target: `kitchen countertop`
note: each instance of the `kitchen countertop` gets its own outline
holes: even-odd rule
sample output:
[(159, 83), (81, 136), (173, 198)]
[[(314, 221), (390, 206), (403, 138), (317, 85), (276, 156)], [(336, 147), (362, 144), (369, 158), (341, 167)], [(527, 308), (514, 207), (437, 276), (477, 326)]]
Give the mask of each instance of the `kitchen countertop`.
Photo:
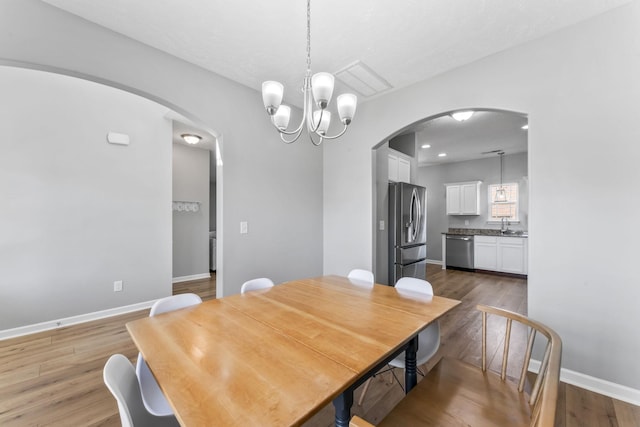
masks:
[(528, 237), (528, 232), (520, 230), (510, 230), (515, 234), (503, 234), (500, 229), (482, 229), (460, 228), (449, 228), (449, 230), (445, 232), (442, 232), (442, 234), (447, 235), (466, 235), (491, 236), (514, 237)]

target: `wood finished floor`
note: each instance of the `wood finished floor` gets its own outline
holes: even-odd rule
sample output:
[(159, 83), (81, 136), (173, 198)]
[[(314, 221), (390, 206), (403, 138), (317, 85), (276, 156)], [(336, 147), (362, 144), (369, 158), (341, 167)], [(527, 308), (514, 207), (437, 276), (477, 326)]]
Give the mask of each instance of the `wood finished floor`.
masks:
[[(115, 401), (102, 382), (102, 368), (110, 354), (121, 353), (134, 360), (137, 352), (124, 326), (126, 322), (148, 315), (148, 309), (138, 312), (8, 340), (0, 341), (0, 426), (120, 426)], [(441, 321), (442, 345), (434, 360), (444, 356), (461, 358), (472, 363), (478, 360), (480, 319), (474, 307), (479, 303), (494, 305), (526, 314), (526, 280), (514, 278), (441, 269), (437, 265), (428, 265), (428, 276), (436, 294), (462, 300), (462, 304)], [(559, 398), (557, 426), (576, 427), (606, 426), (619, 427), (640, 427), (640, 407), (635, 406), (562, 383)], [(402, 397), (402, 391), (397, 384), (390, 384), (388, 374), (374, 379), (362, 407), (354, 405), (351, 411), (374, 423), (380, 420)], [(210, 280), (202, 280), (174, 285), (174, 293), (196, 292), (204, 299), (215, 298), (215, 276)], [(328, 405), (306, 423), (304, 427), (327, 426), (333, 425), (333, 406)], [(354, 399), (358, 398), (361, 390), (357, 390)]]

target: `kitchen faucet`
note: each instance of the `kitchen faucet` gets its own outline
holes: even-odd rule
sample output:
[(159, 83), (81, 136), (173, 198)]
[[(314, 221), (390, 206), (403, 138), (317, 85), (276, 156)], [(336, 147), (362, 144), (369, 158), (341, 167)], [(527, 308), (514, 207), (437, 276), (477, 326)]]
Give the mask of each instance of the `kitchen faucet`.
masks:
[(505, 230), (505, 225), (504, 227), (506, 217), (502, 217), (501, 220), (501, 232), (507, 231), (510, 224), (508, 220), (506, 221), (507, 223), (507, 227)]

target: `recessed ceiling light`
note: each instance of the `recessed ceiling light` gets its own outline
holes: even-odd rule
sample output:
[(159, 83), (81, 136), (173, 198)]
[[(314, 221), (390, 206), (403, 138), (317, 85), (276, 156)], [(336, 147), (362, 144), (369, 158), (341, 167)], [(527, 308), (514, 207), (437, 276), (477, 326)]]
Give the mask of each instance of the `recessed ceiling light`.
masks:
[(186, 142), (193, 145), (199, 143), (202, 138), (200, 136), (193, 134), (182, 134), (181, 136), (184, 140)]
[(440, 153), (439, 152), (438, 157), (445, 157), (448, 155), (445, 153)]
[(526, 130), (528, 130), (529, 127), (528, 124), (526, 124), (522, 126), (521, 129)]
[(420, 147), (423, 148), (429, 148), (432, 146), (429, 144), (424, 144)]
[(460, 122), (468, 120), (474, 113), (474, 111), (460, 111), (451, 114), (451, 117)]

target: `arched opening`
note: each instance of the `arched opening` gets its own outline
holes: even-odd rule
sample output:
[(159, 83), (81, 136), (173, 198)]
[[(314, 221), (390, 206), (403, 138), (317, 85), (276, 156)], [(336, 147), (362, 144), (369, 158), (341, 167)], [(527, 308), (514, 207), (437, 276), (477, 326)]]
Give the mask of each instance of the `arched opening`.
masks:
[[(467, 119), (459, 121), (453, 118), (454, 111), (443, 112), (412, 123), (396, 131), (373, 148), (373, 180), (374, 184), (373, 205), (373, 262), (376, 278), (381, 282), (389, 283), (390, 258), (394, 255), (388, 242), (390, 230), (396, 225), (388, 223), (388, 187), (390, 181), (408, 182), (426, 188), (426, 216), (427, 220), (426, 263), (442, 264), (444, 258), (442, 234), (452, 229), (489, 230), (499, 230), (503, 225), (490, 214), (491, 205), (489, 192), (493, 185), (500, 184), (500, 152), (504, 153), (505, 174), (503, 183), (513, 182), (518, 189), (517, 216), (510, 221), (511, 229), (527, 231), (528, 227), (528, 146), (527, 129), (522, 127), (528, 122), (526, 113), (485, 108), (470, 108), (456, 111), (473, 111), (473, 115)], [(476, 200), (477, 209), (472, 212), (447, 212), (446, 197), (446, 184), (480, 182)], [(399, 167), (392, 166), (394, 162), (398, 162)]]
[[(7, 300), (21, 302), (3, 316), (3, 328), (18, 328), (47, 321), (111, 309), (135, 309), (138, 305), (170, 293), (172, 273), (171, 249), (172, 245), (171, 229), (172, 173), (171, 166), (172, 126), (176, 119), (199, 124), (200, 128), (212, 135), (216, 164), (221, 165), (221, 136), (175, 105), (120, 85), (62, 70), (14, 63), (0, 67), (3, 74), (3, 116), (12, 118), (4, 122), (3, 182), (7, 184), (7, 208), (3, 210), (3, 224), (16, 232), (4, 234), (3, 241), (12, 249), (3, 266), (3, 277), (14, 285), (3, 290)], [(217, 197), (221, 201), (222, 175), (218, 166)], [(107, 136), (113, 133), (126, 137), (122, 140)], [(217, 215), (216, 221), (222, 222), (222, 215)]]

